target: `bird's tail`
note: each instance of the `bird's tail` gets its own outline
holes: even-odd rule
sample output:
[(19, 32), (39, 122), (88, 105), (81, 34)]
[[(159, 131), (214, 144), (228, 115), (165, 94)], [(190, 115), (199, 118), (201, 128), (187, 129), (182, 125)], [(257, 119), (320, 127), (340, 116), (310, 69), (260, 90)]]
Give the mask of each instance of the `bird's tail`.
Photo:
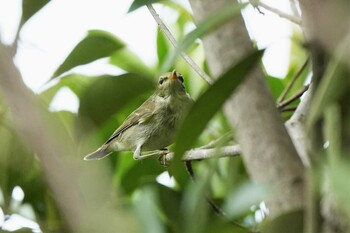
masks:
[(108, 150), (105, 150), (107, 149), (102, 147), (93, 152), (89, 154), (84, 157), (84, 160), (99, 160), (111, 154), (112, 152)]

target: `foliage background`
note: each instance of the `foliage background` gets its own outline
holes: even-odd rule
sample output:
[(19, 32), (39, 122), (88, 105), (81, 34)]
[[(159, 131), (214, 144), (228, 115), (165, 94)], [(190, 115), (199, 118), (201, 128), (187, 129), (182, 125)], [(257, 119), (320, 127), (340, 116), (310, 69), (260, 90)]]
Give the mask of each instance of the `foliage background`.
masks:
[[(30, 92), (29, 107), (32, 99), (46, 128), (42, 129), (56, 140), (45, 142), (48, 148), (57, 149), (52, 157), (40, 155), (46, 149), (36, 146), (41, 144), (40, 137), (33, 136), (33, 141), (23, 140), (26, 126), (15, 123), (17, 118), (26, 119), (28, 125), (35, 124), (29, 111), (25, 114), (14, 115), (9, 109), (3, 90), (0, 94), (0, 168), (1, 212), (8, 216), (20, 215), (30, 219), (39, 224), (42, 232), (211, 232), (252, 232), (261, 228), (262, 220), (268, 212), (263, 201), (271, 196), (270, 184), (256, 184), (251, 181), (240, 157), (204, 160), (193, 164), (197, 178), (193, 183), (182, 165), (176, 166), (176, 170), (182, 170), (172, 180), (166, 179), (168, 169), (161, 166), (156, 158), (135, 162), (129, 152), (122, 152), (97, 162), (87, 163), (81, 160), (83, 155), (97, 148), (125, 118), (129, 113), (143, 102), (153, 91), (159, 74), (174, 50), (161, 31), (157, 31), (156, 51), (159, 62), (151, 67), (129, 48), (127, 42), (122, 41), (118, 36), (102, 30), (90, 30), (83, 40), (79, 42), (61, 65), (57, 69), (48, 88), (36, 94)], [(282, 80), (265, 74), (271, 91), (276, 101), (292, 78), (296, 74), (307, 58), (307, 51), (301, 42), (303, 37), (300, 31), (296, 30), (292, 38), (294, 42), (290, 52), (290, 63), (288, 73)], [(317, 166), (322, 177), (323, 173), (330, 172), (335, 195), (345, 202), (349, 197), (349, 186), (345, 182), (349, 174), (346, 164), (334, 159), (333, 164), (322, 160), (322, 164), (331, 170), (323, 170)], [(200, 147), (232, 132), (224, 114), (220, 109), (209, 122), (193, 147)], [(210, 87), (179, 57), (168, 69), (178, 69), (185, 78), (186, 88), (194, 99), (200, 98)], [(96, 76), (90, 76), (70, 70), (76, 66), (87, 65), (100, 58), (107, 58), (109, 63), (125, 71), (122, 75), (105, 74)], [(58, 91), (67, 86), (79, 99), (79, 108), (77, 113), (66, 111), (50, 111), (50, 104)], [(162, 3), (177, 13), (178, 18), (171, 27), (175, 29), (177, 40), (182, 41), (188, 35), (186, 27), (189, 23), (193, 23), (191, 13), (174, 1), (163, 1)], [(202, 69), (209, 73), (201, 42), (193, 38), (193, 42), (186, 49), (186, 53), (190, 55)], [(20, 29), (28, 19), (49, 2), (24, 0), (23, 5), (23, 12)], [(211, 196), (226, 213), (228, 218), (244, 225), (246, 229), (230, 223), (225, 217), (216, 216), (205, 202), (207, 195)], [(290, 97), (304, 85), (311, 69), (306, 67), (286, 98)], [(281, 220), (276, 225), (284, 225), (293, 218), (302, 219), (301, 214), (287, 213), (287, 218)], [(24, 197), (17, 200), (13, 194), (18, 186), (24, 191)], [(284, 112), (280, 114), (286, 121), (291, 117), (291, 112)], [(233, 140), (224, 138), (220, 146), (230, 144)], [(32, 232), (32, 229), (21, 228), (17, 232)], [(268, 232), (280, 232), (279, 227), (275, 229), (271, 228)], [(349, 206), (345, 206), (344, 213), (349, 214)], [(300, 100), (296, 100), (291, 105), (296, 106)], [(169, 181), (164, 184), (159, 177)], [(3, 48), (0, 52), (7, 54)], [(298, 232), (290, 228), (290, 232)]]

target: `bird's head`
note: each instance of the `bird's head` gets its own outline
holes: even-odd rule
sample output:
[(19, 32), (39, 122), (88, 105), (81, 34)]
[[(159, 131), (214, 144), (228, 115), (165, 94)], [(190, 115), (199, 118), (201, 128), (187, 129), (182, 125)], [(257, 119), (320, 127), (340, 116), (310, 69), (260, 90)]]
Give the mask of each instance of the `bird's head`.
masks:
[(185, 89), (183, 76), (178, 72), (175, 69), (174, 71), (166, 73), (160, 76), (157, 91), (158, 95), (163, 96), (185, 95), (186, 95), (186, 91)]

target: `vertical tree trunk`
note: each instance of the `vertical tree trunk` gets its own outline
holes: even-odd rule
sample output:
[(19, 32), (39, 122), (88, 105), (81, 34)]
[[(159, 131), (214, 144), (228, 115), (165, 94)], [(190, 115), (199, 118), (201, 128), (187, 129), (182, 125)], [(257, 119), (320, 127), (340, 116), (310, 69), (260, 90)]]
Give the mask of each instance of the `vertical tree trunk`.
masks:
[[(242, 148), (244, 161), (248, 171), (253, 181), (267, 184), (273, 188), (274, 194), (267, 203), (271, 216), (275, 217), (279, 215), (303, 206), (303, 167), (291, 140), (284, 126), (268, 88), (262, 71), (257, 68), (252, 71), (250, 75), (233, 96), (225, 105), (225, 112), (228, 119), (231, 124), (235, 129), (237, 139)], [(253, 50), (252, 45), (243, 21), (242, 17), (237, 17), (234, 19), (230, 20), (203, 39), (204, 46), (209, 67), (213, 74), (217, 77), (232, 65), (236, 63), (246, 55)], [(193, 13), (196, 22), (200, 22), (213, 15), (219, 10), (227, 4), (236, 4), (229, 0), (189, 0)]]

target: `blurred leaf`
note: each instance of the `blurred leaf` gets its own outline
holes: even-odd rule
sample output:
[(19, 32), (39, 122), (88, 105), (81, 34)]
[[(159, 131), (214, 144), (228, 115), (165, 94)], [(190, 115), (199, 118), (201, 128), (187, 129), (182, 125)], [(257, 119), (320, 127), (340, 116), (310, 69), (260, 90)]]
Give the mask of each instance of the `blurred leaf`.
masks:
[(181, 197), (182, 199), (181, 193), (169, 188), (162, 185), (158, 185), (160, 206), (167, 219), (167, 221), (171, 230), (170, 232), (183, 232), (183, 228), (182, 209), (180, 208), (181, 204)]
[(36, 13), (47, 4), (50, 0), (22, 0), (22, 16), (21, 20), (20, 27), (25, 23)]
[(79, 65), (83, 65), (104, 57), (108, 56), (117, 50), (123, 48), (125, 45), (121, 40), (112, 34), (108, 32), (100, 30), (90, 30), (85, 38), (77, 44), (75, 48), (71, 52), (66, 59), (54, 73), (52, 78), (56, 77), (69, 70)]
[(135, 208), (143, 227), (142, 232), (147, 233), (161, 233), (165, 232), (164, 226), (160, 220), (159, 211), (159, 199), (155, 187), (149, 186), (145, 186), (147, 187), (142, 187), (136, 192), (134, 196)]
[(306, 124), (306, 128), (310, 129), (323, 113), (326, 107), (331, 103), (335, 101), (345, 94), (346, 91), (349, 86), (349, 80), (347, 76), (348, 75), (346, 66), (341, 62), (339, 58), (335, 58), (331, 60), (324, 75), (319, 85), (314, 94), (311, 104), (309, 115)]
[(338, 157), (330, 160), (330, 172), (326, 171), (330, 176), (330, 186), (328, 190), (328, 195), (336, 197), (335, 204), (334, 208), (338, 207), (346, 214), (349, 219), (350, 215), (350, 187), (349, 183), (350, 171), (349, 160), (344, 158), (340, 159)]
[(129, 48), (125, 47), (121, 49), (120, 49), (111, 55), (110, 60), (110, 64), (114, 65), (130, 73), (133, 73), (141, 75), (146, 77), (153, 78), (155, 74), (155, 72), (150, 68), (133, 52), (129, 49)]
[[(164, 172), (164, 168), (160, 165), (157, 159), (145, 159), (147, 160), (139, 161), (135, 161), (135, 165), (130, 168), (124, 175), (121, 179), (121, 185), (124, 191), (130, 194), (131, 193), (145, 184), (154, 183), (156, 179), (156, 178), (160, 173)], [(130, 151), (130, 156), (132, 156), (131, 153)]]
[(268, 195), (268, 191), (266, 186), (250, 183), (245, 183), (239, 187), (232, 193), (227, 197), (227, 201), (224, 208), (226, 213), (230, 216), (233, 217), (237, 217), (245, 213), (254, 205), (259, 205), (259, 203), (263, 201)]
[(154, 83), (147, 78), (134, 74), (124, 74), (119, 76), (108, 76), (110, 75), (101, 76), (88, 87), (81, 96), (79, 110), (79, 115), (89, 119), (97, 125), (101, 124), (119, 110), (128, 104), (132, 100), (148, 92), (153, 89)]
[(158, 60), (159, 64), (163, 64), (164, 60), (165, 60), (166, 56), (169, 52), (170, 48), (170, 45), (167, 39), (164, 34), (161, 30), (158, 30), (157, 33), (157, 50)]
[(275, 100), (277, 100), (277, 99), (282, 92), (284, 88), (283, 81), (281, 79), (270, 76), (268, 76), (267, 79), (269, 87), (273, 95)]
[(59, 78), (58, 82), (40, 93), (40, 96), (48, 103), (50, 103), (58, 91), (63, 87), (67, 87), (71, 90), (79, 97), (80, 97), (83, 91), (87, 88), (90, 83), (94, 81), (97, 77), (93, 77), (80, 74), (69, 74), (60, 78)]
[(162, 72), (166, 71), (170, 69), (175, 60), (180, 54), (183, 50), (184, 51), (193, 44), (196, 39), (200, 38), (211, 31), (215, 29), (222, 24), (228, 20), (240, 14), (241, 9), (242, 9), (248, 4), (239, 4), (231, 3), (219, 10), (218, 12), (197, 25), (197, 28), (192, 31), (178, 44), (177, 48), (173, 52), (169, 54), (166, 61), (163, 65)]
[(155, 3), (162, 1), (160, 0), (134, 0), (131, 5), (128, 11), (128, 13), (129, 13), (136, 10), (137, 9), (146, 5), (152, 4)]
[(261, 228), (261, 232), (272, 233), (294, 233), (303, 232), (303, 211), (301, 210), (295, 210), (279, 216), (274, 219), (267, 221), (263, 223)]
[[(177, 133), (175, 149), (175, 154), (173, 164), (178, 165), (181, 160), (182, 156), (186, 150), (190, 149), (206, 126), (209, 121), (222, 106), (225, 102), (232, 94), (233, 92), (257, 63), (263, 54), (263, 51), (256, 51), (247, 57), (248, 58), (243, 59), (237, 64), (228, 69), (222, 76), (199, 97), (192, 107), (184, 120), (182, 125)], [(173, 171), (180, 166), (172, 166), (169, 168)]]
[(178, 20), (182, 20), (188, 22), (193, 22), (193, 17), (190, 11), (187, 10), (181, 3), (173, 1), (163, 1), (162, 4), (175, 10), (179, 13), (179, 15)]

